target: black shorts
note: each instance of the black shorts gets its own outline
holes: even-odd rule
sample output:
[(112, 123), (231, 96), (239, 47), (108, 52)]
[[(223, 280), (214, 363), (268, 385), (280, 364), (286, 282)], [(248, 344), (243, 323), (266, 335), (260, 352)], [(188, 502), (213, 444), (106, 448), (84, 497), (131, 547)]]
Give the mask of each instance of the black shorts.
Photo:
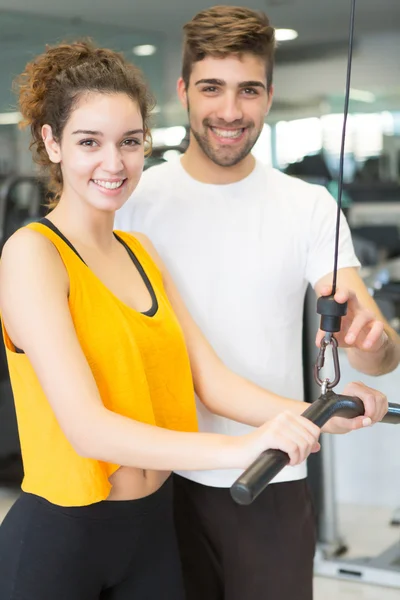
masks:
[(35, 495), (23, 493), (8, 513), (0, 528), (0, 600), (184, 600), (182, 577), (173, 523), (172, 506), (172, 482), (170, 478), (156, 493), (142, 499), (129, 501), (106, 501), (83, 507), (58, 507)]
[(316, 540), (316, 525), (311, 498), (306, 480), (272, 484), (249, 506), (239, 506), (231, 498), (229, 489), (204, 486), (174, 474), (174, 512), (183, 569), (187, 600), (312, 600), (313, 562)]

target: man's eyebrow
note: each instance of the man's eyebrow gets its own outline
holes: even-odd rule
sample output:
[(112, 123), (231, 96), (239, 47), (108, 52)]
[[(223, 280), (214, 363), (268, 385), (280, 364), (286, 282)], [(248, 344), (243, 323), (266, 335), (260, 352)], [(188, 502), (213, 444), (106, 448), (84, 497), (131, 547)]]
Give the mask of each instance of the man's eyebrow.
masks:
[[(97, 136), (103, 136), (103, 133), (99, 131), (87, 130), (77, 130), (73, 132), (73, 135), (78, 134), (90, 135)], [(143, 129), (137, 129), (133, 130), (130, 130), (124, 133), (122, 137), (138, 134), (144, 134), (144, 133)]]
[(212, 78), (213, 79), (201, 79), (196, 82), (195, 85), (203, 84), (216, 85), (222, 86), (226, 85), (226, 82), (224, 80)]
[(266, 89), (266, 87), (264, 83), (260, 81), (244, 81), (246, 82), (241, 82), (239, 85), (240, 88), (255, 87), (260, 87), (264, 89)]
[[(202, 79), (198, 80), (195, 84), (196, 86), (202, 84), (214, 85), (219, 86), (225, 86), (226, 82), (221, 79), (211, 78), (213, 79)], [(252, 80), (250, 81), (246, 81), (239, 83), (238, 88), (256, 87), (260, 87), (266, 89), (265, 84), (261, 81)]]

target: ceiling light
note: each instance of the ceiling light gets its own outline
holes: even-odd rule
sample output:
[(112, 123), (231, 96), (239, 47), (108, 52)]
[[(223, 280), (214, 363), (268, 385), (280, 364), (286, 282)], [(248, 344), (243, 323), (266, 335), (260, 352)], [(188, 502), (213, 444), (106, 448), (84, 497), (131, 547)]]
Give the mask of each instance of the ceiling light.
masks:
[(279, 29), (275, 29), (275, 37), (278, 42), (286, 41), (290, 41), (295, 39), (299, 36), (297, 31), (292, 29), (278, 28)]
[(352, 88), (350, 91), (350, 99), (362, 102), (371, 103), (373, 103), (376, 99), (375, 95), (369, 91), (359, 90)]
[(135, 55), (140, 56), (149, 56), (154, 55), (157, 49), (156, 46), (148, 44), (144, 44), (146, 45), (138, 45), (133, 47), (132, 51)]

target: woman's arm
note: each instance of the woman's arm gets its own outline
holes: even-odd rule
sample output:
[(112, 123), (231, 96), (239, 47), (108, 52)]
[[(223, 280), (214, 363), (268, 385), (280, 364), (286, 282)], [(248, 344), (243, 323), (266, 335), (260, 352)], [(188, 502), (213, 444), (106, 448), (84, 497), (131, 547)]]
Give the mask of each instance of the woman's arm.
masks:
[[(296, 415), (301, 415), (307, 407), (305, 403), (280, 396), (257, 385), (229, 370), (219, 358), (189, 313), (171, 277), (156, 250), (148, 238), (142, 234), (134, 233), (150, 254), (162, 272), (165, 289), (183, 330), (189, 353), (196, 393), (211, 412), (256, 427), (284, 411), (288, 411)], [(359, 396), (364, 402), (368, 416), (375, 417), (376, 421), (380, 420), (387, 411), (386, 396), (359, 383), (348, 386), (343, 392)], [(322, 428), (325, 433), (343, 433), (360, 428), (371, 422), (365, 422), (365, 417), (358, 417), (352, 420), (335, 418)]]
[(31, 363), (59, 423), (68, 440), (80, 455), (108, 462), (145, 469), (169, 470), (203, 469), (245, 467), (265, 449), (271, 447), (283, 449), (290, 454), (292, 464), (296, 464), (307, 456), (314, 446), (320, 431), (304, 419), (295, 419), (290, 415), (284, 415), (272, 423), (267, 423), (251, 434), (237, 438), (211, 434), (175, 432), (137, 422), (109, 411), (102, 403), (95, 380), (77, 338), (68, 305), (68, 277), (58, 252), (48, 239), (29, 229), (23, 229), (14, 234), (4, 247), (0, 270), (0, 307), (5, 326), (12, 341), (25, 352)]

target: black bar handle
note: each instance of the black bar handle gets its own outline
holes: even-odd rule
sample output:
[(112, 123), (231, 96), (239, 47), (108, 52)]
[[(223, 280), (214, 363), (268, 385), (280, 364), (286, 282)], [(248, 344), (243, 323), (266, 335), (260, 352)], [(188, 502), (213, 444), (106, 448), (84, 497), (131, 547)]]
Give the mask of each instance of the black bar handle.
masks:
[(382, 423), (395, 424), (399, 424), (400, 422), (400, 406), (399, 404), (389, 403), (389, 406), (388, 411), (384, 417), (381, 421)]
[[(235, 502), (242, 505), (250, 505), (270, 482), (290, 461), (289, 457), (284, 451), (269, 449), (262, 453), (244, 472), (234, 483), (230, 490), (231, 495)], [(326, 395), (322, 396), (308, 407), (302, 415), (314, 423), (320, 428), (334, 416), (341, 416), (350, 419), (364, 414), (364, 406), (360, 398), (335, 394), (329, 390)], [(400, 423), (400, 405), (389, 403), (389, 410), (381, 422), (395, 424)]]
[(270, 482), (284, 467), (288, 465), (290, 460), (288, 455), (283, 451), (275, 449), (269, 449), (261, 454), (244, 472), (234, 483), (230, 489), (231, 496), (236, 503), (242, 505), (248, 505), (252, 503), (263, 490), (267, 487)]

